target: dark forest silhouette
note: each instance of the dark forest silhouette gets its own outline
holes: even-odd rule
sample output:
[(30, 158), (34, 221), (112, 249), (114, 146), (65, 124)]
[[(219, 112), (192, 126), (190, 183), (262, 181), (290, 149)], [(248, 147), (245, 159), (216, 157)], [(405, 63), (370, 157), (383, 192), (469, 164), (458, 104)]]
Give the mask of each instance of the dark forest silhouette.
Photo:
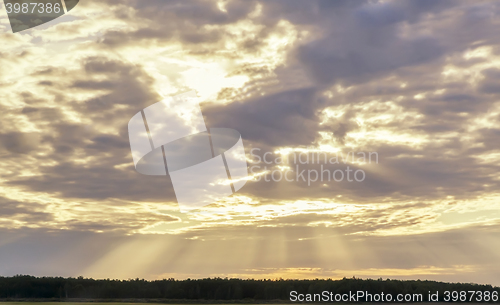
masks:
[(221, 278), (176, 280), (172, 279), (149, 281), (141, 279), (129, 280), (98, 280), (80, 277), (76, 278), (19, 276), (10, 277), (0, 277), (0, 298), (13, 300), (18, 299), (68, 299), (73, 298), (103, 300), (143, 299), (200, 300), (289, 300), (291, 291), (296, 291), (300, 293), (320, 293), (327, 291), (338, 293), (349, 293), (349, 291), (366, 291), (370, 293), (390, 293), (395, 295), (401, 293), (420, 293), (426, 296), (429, 291), (434, 292), (439, 291), (440, 300), (445, 291), (500, 291), (500, 288), (489, 285), (485, 285), (414, 280), (405, 281), (395, 280), (345, 278), (341, 280), (322, 279), (306, 280), (260, 280), (248, 279), (248, 280)]

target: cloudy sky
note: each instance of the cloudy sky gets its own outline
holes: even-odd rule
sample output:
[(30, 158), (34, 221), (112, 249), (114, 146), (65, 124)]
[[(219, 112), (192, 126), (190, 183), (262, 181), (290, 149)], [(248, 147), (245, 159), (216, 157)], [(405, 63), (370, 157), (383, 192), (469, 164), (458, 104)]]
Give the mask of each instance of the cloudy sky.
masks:
[[(211, 276), (253, 278), (340, 278), (345, 277), (419, 279), (500, 284), (500, 123), (500, 18), (500, 3), (492, 1), (328, 1), (247, 1), (83, 0), (68, 14), (38, 27), (13, 34), (3, 4), (0, 15), (0, 275), (79, 276), (102, 278), (195, 278)], [(259, 164), (250, 151), (273, 152), (272, 159), (289, 154), (322, 152), (345, 155), (350, 152), (377, 152), (378, 163), (352, 161), (323, 165), (329, 168), (363, 170), (367, 177), (361, 182), (264, 181), (266, 171), (261, 167), (238, 193), (214, 204), (211, 213), (180, 213), (170, 177), (140, 175), (134, 170), (126, 125), (134, 114), (166, 97), (194, 90), (198, 94), (206, 126), (234, 128), (241, 133), (247, 154), (249, 168)], [(266, 164), (269, 172), (287, 170), (286, 165)], [(302, 169), (320, 169), (318, 163), (303, 165)]]

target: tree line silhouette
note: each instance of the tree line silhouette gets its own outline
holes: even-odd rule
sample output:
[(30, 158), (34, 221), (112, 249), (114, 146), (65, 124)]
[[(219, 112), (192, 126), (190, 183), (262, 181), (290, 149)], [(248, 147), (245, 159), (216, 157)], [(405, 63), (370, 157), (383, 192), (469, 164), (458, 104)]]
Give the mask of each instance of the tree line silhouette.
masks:
[(9, 277), (0, 277), (0, 299), (69, 299), (73, 298), (106, 300), (135, 299), (216, 300), (290, 300), (290, 291), (306, 294), (321, 293), (326, 290), (336, 293), (346, 293), (358, 291), (365, 291), (372, 294), (389, 293), (395, 295), (401, 293), (420, 293), (427, 297), (429, 291), (433, 293), (438, 291), (441, 301), (445, 291), (500, 291), (500, 288), (487, 285), (460, 283), (448, 283), (423, 280), (394, 280), (346, 278), (340, 280), (324, 279), (302, 280), (288, 280), (282, 279), (270, 280), (214, 278), (180, 280), (168, 279), (148, 281), (143, 279), (117, 280), (85, 278), (39, 277), (23, 275)]

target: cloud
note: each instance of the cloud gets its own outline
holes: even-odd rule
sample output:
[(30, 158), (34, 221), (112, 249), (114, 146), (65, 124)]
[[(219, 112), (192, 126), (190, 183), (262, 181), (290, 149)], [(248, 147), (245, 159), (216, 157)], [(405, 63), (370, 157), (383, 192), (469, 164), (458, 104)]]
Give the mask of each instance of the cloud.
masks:
[(28, 153), (36, 149), (40, 143), (40, 137), (38, 133), (30, 133), (14, 132), (10, 132), (12, 133), (7, 133), (0, 136), (0, 141), (3, 147), (8, 151), (12, 153), (19, 153), (23, 154)]
[[(155, 1), (87, 1), (58, 21), (17, 35), (2, 33), (0, 84), (0, 143), (2, 160), (0, 222), (6, 242), (0, 248), (1, 274), (27, 273), (73, 275), (80, 273), (97, 276), (101, 267), (112, 276), (159, 276), (163, 274), (254, 274), (294, 274), (305, 266), (319, 273), (334, 275), (354, 270), (366, 275), (403, 274), (425, 274), (426, 278), (484, 280), (475, 275), (485, 272), (493, 280), (497, 258), (493, 242), (498, 220), (498, 144), (500, 105), (497, 101), (499, 49), (497, 16), (500, 6), (493, 2), (437, 1), (257, 1), (185, 2)], [(361, 183), (324, 181), (309, 184), (305, 181), (249, 181), (239, 193), (209, 207), (204, 215), (180, 215), (169, 178), (141, 176), (134, 170), (128, 141), (127, 122), (135, 113), (167, 96), (196, 89), (207, 126), (233, 128), (241, 132), (247, 150), (258, 148), (261, 159), (266, 152), (304, 152), (377, 152), (379, 163), (303, 164), (299, 170), (364, 169), (367, 178)], [(130, 251), (143, 257), (142, 263), (123, 269)], [(276, 173), (282, 164), (259, 164)], [(36, 267), (29, 253), (43, 253)], [(68, 253), (77, 255), (82, 260), (72, 266)], [(26, 253), (21, 264), (14, 264), (18, 252)]]
[(315, 110), (320, 107), (322, 100), (316, 97), (316, 93), (314, 88), (302, 89), (284, 92), (255, 99), (243, 102), (237, 102), (226, 105), (209, 105), (203, 109), (209, 127), (219, 127), (223, 126), (240, 130), (244, 139), (253, 142), (271, 146), (306, 145), (312, 142), (317, 135), (317, 131), (319, 120)]

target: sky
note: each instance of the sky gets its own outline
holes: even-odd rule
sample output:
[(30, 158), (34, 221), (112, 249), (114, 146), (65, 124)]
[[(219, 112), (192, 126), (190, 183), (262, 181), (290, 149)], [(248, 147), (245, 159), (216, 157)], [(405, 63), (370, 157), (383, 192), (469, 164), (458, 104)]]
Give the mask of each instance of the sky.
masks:
[[(292, 0), (251, 1), (82, 0), (71, 12), (46, 24), (13, 34), (2, 3), (0, 16), (0, 275), (72, 276), (129, 279), (229, 277), (248, 278), (341, 278), (345, 277), (415, 279), (500, 284), (500, 123), (500, 39), (498, 34), (500, 3), (495, 1), (422, 1)], [(197, 213), (181, 213), (169, 176), (146, 176), (135, 171), (126, 124), (137, 112), (168, 97), (192, 91), (198, 96), (205, 124), (210, 128), (232, 128), (241, 133), (250, 176), (242, 189)], [(269, 175), (296, 171), (351, 170), (364, 172), (363, 181), (273, 181)], [(279, 157), (313, 155), (321, 152), (342, 160), (336, 164), (315, 162), (286, 164), (274, 161)], [(375, 162), (344, 157), (360, 152), (377, 153)], [(258, 161), (266, 154), (269, 164)]]

